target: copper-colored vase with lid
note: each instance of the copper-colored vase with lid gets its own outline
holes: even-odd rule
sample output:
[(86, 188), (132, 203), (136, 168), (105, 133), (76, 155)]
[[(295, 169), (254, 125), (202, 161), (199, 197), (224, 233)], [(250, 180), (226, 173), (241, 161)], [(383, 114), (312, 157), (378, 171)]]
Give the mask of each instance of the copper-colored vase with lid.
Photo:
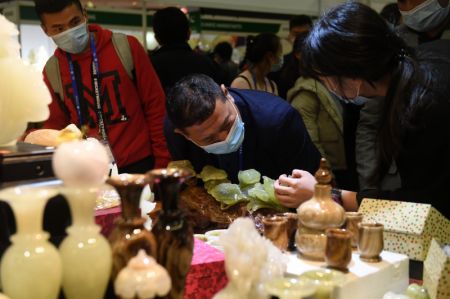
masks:
[(342, 226), (345, 220), (345, 211), (342, 206), (335, 202), (331, 197), (331, 185), (332, 176), (326, 161), (323, 157), (320, 163), (320, 167), (315, 176), (318, 183), (315, 186), (314, 196), (309, 200), (303, 203), (297, 210), (299, 221), (299, 225), (296, 236), (296, 240), (297, 248), (301, 255), (310, 259), (323, 260), (325, 256), (326, 239), (325, 230), (329, 228), (338, 228)]
[(115, 221), (115, 227), (108, 238), (111, 245), (113, 254), (113, 266), (111, 276), (113, 282), (120, 270), (125, 267), (130, 259), (137, 255), (140, 249), (144, 249), (148, 255), (156, 256), (157, 245), (154, 235), (144, 227), (145, 219), (141, 217), (139, 204), (143, 188), (149, 183), (147, 176), (142, 174), (122, 174), (108, 179), (107, 183), (115, 187), (121, 199), (121, 204), (122, 216)]

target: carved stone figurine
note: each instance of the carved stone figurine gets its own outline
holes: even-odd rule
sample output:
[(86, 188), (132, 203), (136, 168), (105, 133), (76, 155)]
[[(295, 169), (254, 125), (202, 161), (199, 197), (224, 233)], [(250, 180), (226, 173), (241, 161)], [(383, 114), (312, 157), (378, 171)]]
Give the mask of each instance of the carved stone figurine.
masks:
[(134, 299), (132, 298), (146, 299), (153, 298), (158, 295), (161, 296), (168, 294), (171, 288), (171, 281), (169, 275), (165, 269), (156, 263), (154, 259), (146, 254), (144, 250), (140, 250), (137, 256), (133, 258), (129, 261), (127, 266), (120, 271), (114, 284), (115, 294), (124, 299)]
[(153, 186), (157, 201), (162, 201), (162, 209), (157, 220), (152, 229), (158, 244), (156, 258), (158, 263), (166, 268), (171, 277), (172, 283), (172, 288), (168, 296), (163, 298), (179, 299), (183, 298), (186, 277), (192, 261), (194, 241), (193, 236), (193, 230), (189, 223), (186, 221), (184, 213), (178, 208), (179, 194), (182, 183), (193, 175), (191, 171), (183, 169), (170, 168), (166, 169), (156, 169), (147, 173)]
[(11, 146), (15, 145), (17, 139), (23, 134), (27, 127), (28, 122), (40, 122), (46, 120), (49, 115), (49, 110), (48, 105), (51, 101), (51, 97), (49, 92), (43, 81), (41, 72), (25, 64), (20, 57), (20, 46), (17, 40), (19, 33), (15, 25), (0, 14), (0, 117), (1, 122), (0, 139), (0, 146)]

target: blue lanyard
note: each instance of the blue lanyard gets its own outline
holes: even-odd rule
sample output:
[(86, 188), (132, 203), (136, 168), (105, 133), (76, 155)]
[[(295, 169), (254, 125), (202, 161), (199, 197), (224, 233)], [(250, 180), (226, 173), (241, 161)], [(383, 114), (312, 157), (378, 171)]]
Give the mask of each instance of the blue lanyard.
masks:
[[(92, 73), (94, 92), (96, 109), (97, 119), (98, 117), (99, 132), (103, 139), (106, 143), (108, 138), (107, 139), (106, 129), (104, 121), (100, 96), (100, 86), (99, 63), (96, 48), (94, 35), (90, 35), (90, 43), (93, 60), (92, 65)], [(80, 123), (80, 127), (84, 124), (83, 119), (81, 108), (79, 92), (75, 75), (73, 63), (70, 53), (66, 53), (69, 65), (71, 80), (77, 113), (78, 118)]]
[(105, 143), (108, 143), (108, 139), (106, 131), (106, 127), (104, 122), (100, 94), (100, 82), (99, 65), (94, 36), (91, 34), (90, 42), (92, 53), (93, 58), (92, 69), (92, 74), (94, 91), (96, 108), (96, 112), (98, 120), (99, 131)]
[(66, 55), (69, 63), (69, 67), (73, 92), (77, 114), (80, 126), (81, 128), (83, 124), (83, 120), (81, 111), (80, 100), (76, 80), (73, 63), (70, 54), (66, 52)]
[[(90, 44), (92, 55), (92, 75), (94, 91), (95, 103), (99, 129), (103, 142), (107, 146), (108, 154), (109, 154), (113, 164), (116, 163), (109, 143), (103, 116), (101, 100), (100, 95), (100, 83), (99, 64), (95, 42), (95, 39), (93, 35), (90, 35)], [(80, 99), (72, 60), (70, 54), (66, 52), (69, 65), (70, 73), (71, 77), (72, 85), (77, 113), (80, 123), (80, 128), (83, 124), (82, 113), (80, 103)]]

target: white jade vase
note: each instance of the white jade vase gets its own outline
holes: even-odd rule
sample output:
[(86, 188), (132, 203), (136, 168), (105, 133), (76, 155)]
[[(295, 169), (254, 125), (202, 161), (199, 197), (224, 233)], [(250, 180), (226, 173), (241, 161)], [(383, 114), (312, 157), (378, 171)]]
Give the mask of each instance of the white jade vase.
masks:
[(94, 223), (94, 211), (95, 203), (99, 188), (80, 187), (62, 187), (61, 192), (67, 200), (70, 206), (72, 218), (72, 224), (67, 230), (68, 235), (61, 244), (60, 250), (63, 266), (63, 290), (67, 299), (83, 298), (100, 299), (104, 297), (111, 270), (112, 262), (112, 253), (108, 242), (100, 233), (100, 227)]
[(2, 259), (0, 267), (3, 291), (8, 297), (16, 299), (56, 299), (60, 291), (62, 273), (61, 260), (57, 250), (48, 240), (49, 234), (42, 230), (43, 211), (48, 199), (54, 196), (58, 193), (57, 189), (45, 187), (16, 187), (0, 190), (0, 199), (7, 201), (11, 207), (15, 216), (17, 232), (11, 238), (12, 245), (6, 251)]

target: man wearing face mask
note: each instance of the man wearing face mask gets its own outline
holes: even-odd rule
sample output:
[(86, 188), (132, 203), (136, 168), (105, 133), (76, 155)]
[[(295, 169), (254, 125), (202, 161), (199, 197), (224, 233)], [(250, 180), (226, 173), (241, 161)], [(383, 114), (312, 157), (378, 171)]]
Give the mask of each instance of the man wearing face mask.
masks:
[[(50, 116), (43, 128), (60, 130), (72, 122), (80, 127), (88, 128), (87, 135), (101, 140), (110, 148), (112, 156), (119, 168), (119, 172), (144, 172), (155, 167), (164, 167), (170, 159), (163, 133), (163, 120), (165, 116), (164, 92), (145, 51), (135, 37), (119, 35), (94, 24), (87, 24), (88, 17), (79, 0), (35, 0), (35, 9), (41, 20), (43, 30), (59, 46), (47, 64), (44, 74), (44, 78), (53, 98), (50, 108)], [(55, 84), (54, 78), (58, 79), (61, 90)], [(122, 37), (121, 42), (114, 43), (114, 39)], [(128, 69), (126, 62), (131, 63), (132, 69)]]
[(294, 167), (301, 167), (312, 172), (317, 171), (320, 155), (309, 136), (298, 112), (287, 103), (279, 98), (269, 93), (249, 90), (227, 89), (223, 86), (219, 86), (210, 78), (204, 75), (191, 75), (180, 80), (168, 94), (166, 104), (168, 116), (165, 123), (165, 133), (169, 149), (174, 160), (190, 160), (196, 171), (200, 171), (206, 165), (211, 165), (225, 170), (233, 182), (237, 182), (237, 173), (241, 170), (254, 168), (266, 176), (276, 178), (281, 174), (291, 172)]
[(406, 41), (409, 46), (416, 47), (417, 45), (435, 40), (440, 39), (448, 26), (450, 21), (450, 11), (449, 0), (398, 0), (397, 2), (399, 10), (402, 16), (403, 24), (398, 27), (397, 30), (401, 37)]

